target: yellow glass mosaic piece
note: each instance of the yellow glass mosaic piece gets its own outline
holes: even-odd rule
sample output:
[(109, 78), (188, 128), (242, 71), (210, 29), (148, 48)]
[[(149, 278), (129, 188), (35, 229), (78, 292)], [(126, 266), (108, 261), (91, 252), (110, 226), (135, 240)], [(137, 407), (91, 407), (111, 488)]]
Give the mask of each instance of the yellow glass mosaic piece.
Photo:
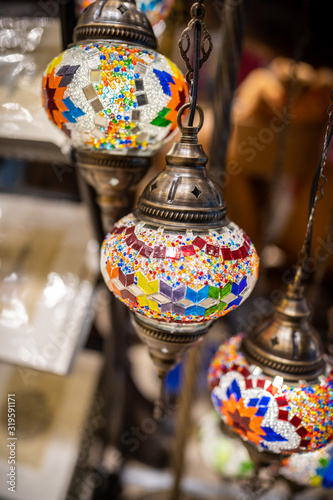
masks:
[(140, 306), (143, 307), (147, 306), (148, 304), (147, 297), (146, 295), (142, 295), (142, 296), (137, 297), (137, 300)]
[(159, 281), (158, 280), (154, 280), (156, 281), (148, 282), (148, 294), (153, 294), (158, 292), (159, 290), (158, 285)]
[[(136, 276), (137, 276), (137, 284), (146, 294), (148, 291), (148, 281), (146, 277), (139, 271)], [(151, 292), (149, 293), (153, 293), (155, 292)]]
[(159, 309), (159, 306), (157, 302), (151, 299), (148, 299), (148, 305), (151, 311), (152, 310), (157, 311), (158, 313)]

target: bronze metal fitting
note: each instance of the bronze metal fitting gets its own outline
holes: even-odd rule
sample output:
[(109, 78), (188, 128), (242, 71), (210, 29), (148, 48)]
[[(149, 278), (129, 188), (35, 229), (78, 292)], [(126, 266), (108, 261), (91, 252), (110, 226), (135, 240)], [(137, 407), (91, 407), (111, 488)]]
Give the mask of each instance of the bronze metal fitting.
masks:
[(141, 46), (152, 49), (156, 49), (157, 45), (157, 41), (150, 23), (148, 19), (144, 13), (137, 9), (135, 0), (101, 0), (91, 4), (82, 14), (74, 30), (74, 43), (85, 41), (92, 41), (111, 40), (115, 42), (132, 44)]
[(311, 311), (301, 288), (296, 289), (290, 286), (272, 315), (263, 325), (252, 332), (243, 340), (242, 349), (249, 362), (259, 366), (265, 374), (272, 376), (282, 376), (285, 380), (295, 382), (301, 380), (313, 380), (325, 371), (324, 352), (321, 339), (318, 333), (312, 326), (310, 322)]

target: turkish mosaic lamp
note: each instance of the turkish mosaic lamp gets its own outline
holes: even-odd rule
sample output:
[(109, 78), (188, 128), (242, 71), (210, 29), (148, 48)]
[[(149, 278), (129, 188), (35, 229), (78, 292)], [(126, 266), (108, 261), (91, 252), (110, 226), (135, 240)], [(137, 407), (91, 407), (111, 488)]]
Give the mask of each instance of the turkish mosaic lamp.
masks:
[[(285, 456), (301, 453), (316, 452), (333, 442), (333, 365), (325, 355), (321, 338), (310, 322), (311, 310), (304, 296), (302, 282), (306, 276), (306, 270), (311, 254), (314, 218), (317, 204), (323, 195), (323, 189), (326, 179), (323, 173), (326, 162), (328, 149), (332, 136), (333, 104), (327, 109), (329, 115), (321, 158), (314, 173), (309, 200), (309, 210), (305, 236), (294, 278), (283, 295), (272, 316), (259, 327), (254, 329), (246, 336), (239, 335), (222, 345), (213, 359), (209, 369), (208, 380), (214, 405), (228, 429), (239, 435), (249, 447), (259, 464), (276, 460), (281, 461)], [(330, 97), (333, 102), (333, 90)]]
[(121, 197), (128, 188), (132, 189), (143, 176), (150, 164), (151, 157), (177, 129), (177, 111), (185, 102), (188, 96), (187, 83), (176, 65), (156, 51), (156, 39), (151, 26), (145, 14), (137, 9), (134, 0), (101, 0), (90, 5), (81, 16), (74, 31), (74, 45), (53, 59), (47, 68), (43, 80), (43, 105), (49, 118), (69, 137), (76, 154), (76, 161), (86, 178), (97, 190), (101, 196), (114, 196), (115, 191), (121, 192)]
[(271, 318), (248, 336), (238, 335), (221, 346), (212, 361), (209, 369), (208, 380), (214, 406), (227, 426), (260, 453), (261, 459), (270, 462), (274, 455), (287, 456), (293, 453), (303, 453), (316, 451), (331, 442), (333, 438), (333, 371), (331, 365), (324, 355), (320, 338), (309, 322), (310, 310), (301, 293), (289, 290)]
[[(169, 14), (174, 4), (175, 0), (138, 0), (137, 5), (138, 9), (145, 13), (153, 27), (166, 18)], [(90, 5), (96, 0), (76, 0), (76, 11), (80, 14)]]
[[(150, 354), (157, 367), (161, 379), (179, 360), (182, 353), (203, 338), (213, 321), (238, 307), (250, 294), (256, 282), (258, 273), (258, 256), (252, 243), (245, 232), (227, 218), (225, 204), (219, 189), (208, 177), (206, 169), (207, 157), (197, 139), (198, 128), (180, 126), (182, 134), (180, 142), (175, 143), (166, 157), (166, 168), (147, 185), (134, 212), (120, 220), (106, 237), (101, 252), (101, 270), (108, 287), (132, 312), (138, 334), (148, 346)], [(189, 104), (180, 109), (180, 115)]]

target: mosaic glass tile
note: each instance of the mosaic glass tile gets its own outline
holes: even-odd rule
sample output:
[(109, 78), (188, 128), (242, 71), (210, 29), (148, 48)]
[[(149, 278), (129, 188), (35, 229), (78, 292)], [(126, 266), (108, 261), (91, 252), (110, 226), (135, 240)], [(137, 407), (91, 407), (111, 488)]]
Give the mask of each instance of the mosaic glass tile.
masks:
[(332, 367), (327, 361), (325, 380), (319, 380), (310, 385), (300, 382), (292, 386), (283, 381), (278, 381), (265, 375), (254, 374), (254, 366), (250, 366), (240, 348), (243, 335), (237, 335), (229, 340), (219, 348), (210, 365), (208, 376), (208, 381), (212, 396), (213, 404), (225, 423), (229, 426), (245, 440), (256, 446), (258, 450), (288, 455), (294, 453), (312, 452), (328, 445), (333, 439), (332, 421), (333, 417), (333, 372)]
[[(107, 283), (115, 279), (120, 280), (122, 286), (128, 289), (134, 284), (141, 290), (143, 295), (135, 294), (135, 301), (122, 293), (118, 286), (113, 286), (113, 293), (134, 311), (149, 317), (169, 322), (199, 322), (217, 318), (232, 310), (244, 301), (251, 292), (256, 282), (258, 271), (258, 258), (252, 243), (247, 243), (247, 257), (225, 261), (223, 257), (223, 249), (228, 248), (231, 252), (244, 246), (245, 242), (244, 232), (233, 224), (207, 232), (197, 230), (186, 231), (169, 230), (162, 226), (140, 222), (132, 214), (120, 220), (106, 237), (101, 252), (101, 266), (104, 278)], [(211, 253), (211, 247), (217, 248), (218, 252)]]
[[(43, 78), (43, 105), (50, 119), (70, 136), (73, 146), (78, 149), (98, 150), (125, 154), (134, 150), (136, 154), (149, 155), (156, 151), (177, 127), (177, 110), (187, 101), (188, 89), (184, 77), (176, 66), (171, 61), (154, 51), (122, 44), (114, 44), (106, 42), (71, 47), (54, 59), (49, 65)], [(73, 107), (68, 107), (66, 101)]]

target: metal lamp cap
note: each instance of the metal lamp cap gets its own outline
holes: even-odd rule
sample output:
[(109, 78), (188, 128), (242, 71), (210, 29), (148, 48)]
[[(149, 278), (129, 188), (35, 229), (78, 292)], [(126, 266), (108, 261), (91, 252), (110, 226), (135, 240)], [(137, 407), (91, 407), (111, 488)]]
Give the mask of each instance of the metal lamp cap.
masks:
[(203, 228), (207, 229), (224, 226), (229, 222), (226, 217), (226, 206), (221, 192), (217, 185), (208, 177), (206, 166), (208, 159), (201, 145), (197, 144), (195, 128), (192, 136), (189, 128), (184, 128), (180, 142), (175, 143), (170, 151), (166, 156), (166, 166), (163, 171), (148, 184), (139, 200), (135, 214), (139, 219), (174, 227), (184, 226), (198, 229)]
[(75, 43), (85, 41), (100, 40), (110, 40), (121, 43), (125, 43), (139, 45), (146, 48), (156, 49), (157, 45), (157, 41), (150, 23), (148, 19), (144, 13), (137, 9), (135, 0), (101, 0), (93, 3), (82, 13), (74, 30), (74, 34), (73, 38)]
[(242, 346), (243, 351), (249, 362), (260, 366), (265, 374), (274, 376), (279, 375), (290, 381), (305, 380), (312, 380), (325, 371), (324, 352), (320, 336), (310, 323), (309, 319), (311, 312), (308, 304), (303, 295), (301, 290), (288, 289), (272, 316), (260, 327), (251, 332), (249, 336), (244, 339)]

